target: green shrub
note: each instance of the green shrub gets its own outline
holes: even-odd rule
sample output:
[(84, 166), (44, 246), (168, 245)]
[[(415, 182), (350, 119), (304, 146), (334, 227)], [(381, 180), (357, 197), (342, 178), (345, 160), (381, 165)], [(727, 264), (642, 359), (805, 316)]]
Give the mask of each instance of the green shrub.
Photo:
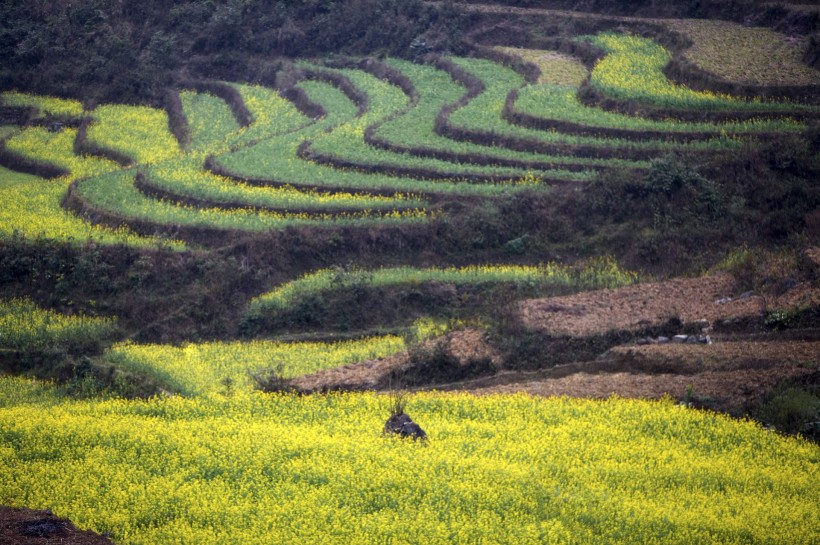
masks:
[(765, 423), (773, 426), (779, 430), (789, 433), (800, 433), (817, 434), (820, 430), (820, 398), (817, 394), (816, 387), (813, 392), (797, 386), (780, 389), (775, 392), (768, 401), (756, 411), (755, 416)]

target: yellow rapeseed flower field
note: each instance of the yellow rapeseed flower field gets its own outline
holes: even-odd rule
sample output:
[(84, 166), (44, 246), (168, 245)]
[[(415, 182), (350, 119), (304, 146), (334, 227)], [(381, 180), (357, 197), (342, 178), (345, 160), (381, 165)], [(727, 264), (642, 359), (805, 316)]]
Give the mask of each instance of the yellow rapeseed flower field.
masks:
[(8, 91), (1, 94), (2, 104), (14, 107), (32, 107), (38, 110), (39, 115), (63, 116), (68, 117), (82, 117), (84, 110), (81, 101), (41, 95), (35, 95), (13, 91)]
[(273, 371), (282, 378), (288, 378), (330, 368), (386, 356), (404, 349), (403, 339), (395, 336), (383, 336), (357, 340), (326, 343), (320, 342), (298, 342), (292, 343), (272, 341), (223, 342), (193, 343), (178, 347), (166, 345), (145, 345), (122, 343), (114, 346), (106, 355), (107, 361), (124, 370), (147, 373), (156, 377), (163, 383), (175, 391), (189, 395), (196, 395), (224, 391), (230, 389), (249, 390), (253, 384), (251, 374)]
[(178, 156), (181, 152), (177, 141), (169, 130), (167, 113), (163, 110), (144, 106), (136, 106), (116, 104), (106, 104), (95, 109), (91, 114), (95, 120), (89, 127), (88, 138), (97, 144), (123, 153), (139, 164), (152, 164)]
[[(153, 246), (159, 244), (158, 239), (138, 235), (125, 227), (117, 229), (96, 225), (78, 217), (62, 208), (61, 202), (71, 182), (81, 178), (116, 171), (121, 167), (112, 161), (96, 157), (75, 155), (73, 151), (73, 144), (78, 130), (69, 128), (54, 133), (40, 127), (28, 127), (10, 137), (5, 144), (8, 149), (25, 157), (57, 166), (69, 171), (69, 175), (48, 181), (32, 176), (10, 175), (15, 179), (14, 183), (0, 184), (0, 236), (18, 235), (27, 238), (44, 238), (76, 243), (83, 243), (91, 240), (107, 244), (130, 244), (136, 246)], [(180, 242), (172, 241), (169, 246), (178, 249), (184, 246)], [(5, 181), (7, 170), (1, 169), (0, 176)]]
[(19, 378), (1, 378), (0, 391), (0, 504), (50, 509), (85, 529), (109, 533), (115, 543), (132, 545), (285, 543), (290, 544), (462, 543), (561, 544), (812, 544), (820, 542), (820, 448), (802, 439), (782, 437), (753, 423), (683, 407), (668, 401), (545, 399), (522, 395), (477, 397), (464, 394), (417, 393), (408, 400), (407, 412), (429, 433), (425, 443), (381, 436), (391, 399), (373, 393), (295, 396), (254, 393), (193, 398), (171, 397), (142, 400), (63, 400), (49, 386)]
[(51, 310), (42, 309), (29, 299), (0, 300), (0, 347), (9, 349), (28, 350), (98, 338), (110, 334), (116, 326), (116, 320), (108, 318), (90, 317), (78, 315), (72, 316), (64, 315)]

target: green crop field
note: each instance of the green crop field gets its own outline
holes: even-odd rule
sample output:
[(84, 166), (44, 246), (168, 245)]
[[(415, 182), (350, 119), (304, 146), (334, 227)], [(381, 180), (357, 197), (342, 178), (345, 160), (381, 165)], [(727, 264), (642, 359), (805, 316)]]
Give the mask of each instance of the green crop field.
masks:
[(459, 178), (473, 175), (512, 179), (533, 175), (546, 178), (577, 181), (590, 180), (590, 173), (574, 173), (558, 169), (545, 171), (530, 172), (520, 169), (496, 167), (481, 167), (393, 153), (368, 146), (363, 140), (364, 130), (370, 125), (402, 112), (408, 107), (407, 97), (398, 88), (360, 71), (347, 70), (340, 72), (351, 80), (356, 87), (365, 93), (373, 106), (365, 115), (358, 117), (355, 124), (350, 124), (339, 128), (313, 142), (310, 148), (312, 152), (329, 155), (367, 170), (379, 168), (392, 168), (424, 169), (442, 178)]
[(103, 105), (94, 110), (92, 114), (95, 121), (89, 126), (88, 137), (91, 142), (122, 153), (139, 163), (152, 164), (171, 158), (179, 154), (179, 145), (169, 130), (167, 114), (163, 111), (155, 108), (121, 105)]
[(213, 204), (226, 203), (239, 208), (243, 206), (285, 210), (296, 210), (318, 212), (325, 210), (337, 210), (346, 209), (350, 211), (369, 209), (423, 208), (424, 204), (421, 200), (408, 198), (344, 193), (320, 193), (316, 191), (300, 191), (292, 187), (272, 187), (249, 185), (204, 171), (196, 158), (193, 158), (155, 166), (146, 170), (148, 179), (151, 184), (179, 196), (203, 200)]
[(246, 107), (254, 118), (252, 124), (238, 133), (232, 144), (237, 145), (248, 144), (274, 135), (292, 132), (311, 122), (296, 109), (292, 103), (279, 96), (276, 90), (259, 86), (241, 85), (235, 84), (236, 88), (239, 92)]
[(592, 129), (597, 127), (627, 129), (636, 132), (636, 137), (640, 137), (640, 131), (662, 131), (672, 134), (680, 132), (692, 132), (701, 131), (707, 133), (706, 138), (713, 138), (722, 134), (766, 132), (797, 132), (804, 129), (805, 125), (787, 120), (757, 120), (719, 124), (702, 123), (660, 122), (619, 114), (585, 106), (579, 103), (576, 96), (577, 88), (553, 85), (540, 85), (524, 87), (515, 104), (516, 110), (534, 116), (579, 124)]
[(190, 91), (182, 91), (180, 96), (185, 116), (188, 123), (191, 139), (190, 151), (194, 151), (218, 149), (222, 146), (227, 146), (226, 137), (238, 131), (240, 127), (230, 108), (224, 100), (209, 94)]
[(614, 159), (599, 160), (590, 158), (522, 152), (511, 150), (498, 146), (484, 146), (475, 143), (455, 140), (441, 136), (435, 132), (435, 117), (443, 106), (454, 103), (466, 92), (465, 88), (458, 84), (445, 72), (434, 67), (391, 58), (389, 64), (398, 69), (412, 81), (420, 96), (418, 104), (403, 115), (379, 125), (373, 135), (393, 146), (400, 146), (410, 154), (425, 156), (450, 153), (462, 158), (491, 162), (516, 162), (524, 164), (577, 165), (591, 169), (599, 166), (624, 167), (645, 167), (645, 162)]
[[(156, 245), (158, 240), (148, 237), (143, 237), (124, 227), (112, 229), (87, 222), (63, 209), (61, 203), (69, 184), (76, 180), (113, 171), (120, 167), (111, 161), (99, 158), (73, 155), (72, 148), (76, 133), (74, 129), (67, 129), (54, 133), (35, 127), (26, 129), (6, 141), (6, 148), (23, 156), (36, 159), (63, 169), (70, 174), (57, 179), (47, 181), (31, 176), (23, 178), (16, 174), (7, 178), (3, 175), (3, 182), (0, 186), (0, 219), (0, 229), (5, 236), (21, 235), (27, 238), (42, 238), (79, 243), (94, 241), (110, 244), (127, 244), (141, 246)], [(182, 244), (174, 241), (171, 246), (179, 248)]]
[(523, 76), (495, 62), (479, 59), (454, 58), (453, 62), (484, 82), (487, 89), (465, 106), (454, 111), (450, 118), (450, 124), (456, 127), (463, 127), (488, 136), (509, 136), (533, 141), (537, 144), (599, 148), (604, 152), (613, 149), (619, 150), (622, 155), (628, 155), (633, 149), (659, 155), (675, 150), (715, 150), (736, 147), (737, 143), (725, 137), (717, 137), (712, 140), (687, 144), (674, 144), (658, 140), (632, 141), (624, 139), (578, 136), (552, 131), (541, 131), (509, 124), (502, 117), (505, 100), (510, 91), (524, 87), (525, 83)]
[(746, 109), (775, 112), (780, 111), (798, 111), (811, 110), (811, 107), (798, 104), (742, 100), (709, 92), (695, 91), (669, 81), (663, 73), (663, 69), (670, 59), (670, 55), (663, 47), (649, 39), (632, 35), (613, 33), (602, 33), (591, 38), (592, 43), (604, 50), (608, 54), (598, 62), (592, 72), (590, 82), (593, 86), (614, 97), (626, 99), (636, 99), (664, 107), (713, 109)]
[[(266, 180), (272, 183), (337, 191), (374, 191), (392, 193), (431, 193), (491, 196), (517, 190), (530, 190), (533, 186), (532, 181), (525, 179), (518, 183), (497, 184), (487, 183), (481, 184), (467, 183), (457, 179), (434, 181), (413, 178), (364, 173), (335, 168), (301, 159), (296, 155), (299, 145), (305, 140), (317, 136), (321, 137), (325, 128), (330, 127), (333, 119), (329, 118), (324, 123), (313, 126), (303, 131), (265, 140), (254, 145), (219, 157), (217, 163), (235, 176)], [(327, 111), (347, 112), (348, 116), (353, 117), (353, 103), (339, 91), (327, 84), (316, 83), (311, 86), (304, 85), (316, 102), (326, 106)], [(344, 134), (360, 138), (363, 124), (363, 116), (334, 127), (330, 134), (340, 131)], [(514, 175), (510, 182), (516, 182)]]
[(314, 272), (279, 287), (271, 292), (258, 296), (250, 302), (247, 313), (251, 317), (258, 316), (294, 305), (310, 294), (342, 288), (352, 284), (373, 287), (397, 285), (415, 286), (426, 282), (451, 283), (456, 285), (479, 284), (498, 284), (502, 283), (584, 289), (623, 286), (634, 282), (638, 279), (634, 273), (622, 270), (617, 264), (608, 259), (602, 259), (578, 271), (555, 263), (535, 266), (487, 265), (440, 269), (424, 269), (405, 267), (343, 272), (328, 269)]

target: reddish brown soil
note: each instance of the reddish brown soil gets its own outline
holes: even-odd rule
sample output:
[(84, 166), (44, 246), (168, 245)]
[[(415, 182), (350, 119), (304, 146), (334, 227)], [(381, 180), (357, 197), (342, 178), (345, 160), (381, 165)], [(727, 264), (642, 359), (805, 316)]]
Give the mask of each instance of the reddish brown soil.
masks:
[(7, 545), (112, 545), (111, 540), (88, 531), (80, 531), (69, 521), (62, 519), (47, 511), (37, 511), (26, 509), (14, 509), (0, 506), (0, 544)]

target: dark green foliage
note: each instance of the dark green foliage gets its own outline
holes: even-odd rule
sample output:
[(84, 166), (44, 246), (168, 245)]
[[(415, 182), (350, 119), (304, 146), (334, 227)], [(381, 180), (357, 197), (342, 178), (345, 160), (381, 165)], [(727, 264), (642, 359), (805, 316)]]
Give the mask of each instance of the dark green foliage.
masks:
[(265, 62), (252, 60), (254, 56), (263, 56), (266, 61), (275, 55), (306, 56), (327, 53), (381, 53), (410, 57), (419, 51), (410, 47), (418, 37), (430, 48), (448, 49), (452, 45), (454, 33), (442, 26), (458, 24), (458, 18), (415, 0), (351, 0), (346, 2), (241, 0), (190, 0), (183, 2), (121, 2), (113, 0), (93, 0), (68, 3), (41, 3), (5, 2), (0, 4), (0, 88), (17, 88), (50, 94), (110, 102), (152, 102), (159, 105), (165, 91), (176, 82), (181, 67), (188, 65), (207, 77), (245, 80), (254, 78)]
[(391, 374), (390, 379), (393, 383), (408, 386), (418, 386), (426, 384), (437, 384), (460, 381), (492, 374), (496, 371), (495, 366), (488, 357), (471, 359), (463, 362), (450, 351), (448, 338), (444, 337), (430, 344), (418, 344), (411, 346), (408, 350), (408, 363)]
[(800, 385), (784, 386), (773, 392), (765, 403), (755, 410), (754, 416), (763, 422), (787, 433), (801, 433), (810, 438), (820, 439), (820, 397), (815, 376), (814, 384)]

